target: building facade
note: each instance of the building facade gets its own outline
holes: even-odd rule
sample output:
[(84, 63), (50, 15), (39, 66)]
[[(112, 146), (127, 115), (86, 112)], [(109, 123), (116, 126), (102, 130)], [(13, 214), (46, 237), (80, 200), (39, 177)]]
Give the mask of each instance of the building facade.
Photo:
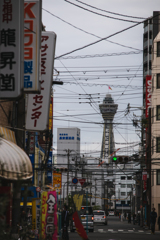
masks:
[[(81, 167), (80, 150), (80, 129), (78, 128), (58, 128), (57, 131), (57, 165), (56, 165), (59, 170), (61, 174), (61, 198), (65, 199), (68, 194), (69, 194), (78, 187), (80, 187), (79, 183), (76, 185), (72, 184), (72, 180), (74, 177), (79, 178), (81, 177), (81, 173), (80, 171)], [(53, 177), (54, 179), (54, 175), (53, 173)]]
[[(151, 179), (151, 207), (155, 207), (158, 216), (160, 216), (160, 160), (159, 156), (160, 152), (160, 31), (154, 40), (152, 52), (152, 102), (151, 129)], [(158, 230), (158, 225), (156, 220), (156, 230)]]

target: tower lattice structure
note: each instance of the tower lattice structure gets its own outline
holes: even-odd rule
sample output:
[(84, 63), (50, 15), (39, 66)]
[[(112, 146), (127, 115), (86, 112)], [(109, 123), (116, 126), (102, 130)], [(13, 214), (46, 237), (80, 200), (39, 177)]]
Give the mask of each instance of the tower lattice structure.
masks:
[(113, 119), (116, 112), (117, 112), (118, 104), (115, 104), (113, 99), (111, 96), (111, 94), (106, 94), (106, 96), (103, 101), (103, 102), (104, 103), (99, 105), (100, 111), (104, 120), (104, 125), (102, 142), (101, 151), (101, 158), (106, 159), (108, 159), (108, 163), (109, 161), (109, 157), (115, 150), (115, 146), (113, 130)]

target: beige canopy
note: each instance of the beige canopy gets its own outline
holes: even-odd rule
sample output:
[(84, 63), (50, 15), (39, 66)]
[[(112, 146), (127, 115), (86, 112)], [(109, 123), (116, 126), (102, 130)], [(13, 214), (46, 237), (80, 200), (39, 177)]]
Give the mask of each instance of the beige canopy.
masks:
[(5, 139), (0, 137), (0, 177), (10, 180), (25, 180), (29, 179), (33, 176), (32, 165), (30, 160), (26, 153), (18, 146), (14, 143)]

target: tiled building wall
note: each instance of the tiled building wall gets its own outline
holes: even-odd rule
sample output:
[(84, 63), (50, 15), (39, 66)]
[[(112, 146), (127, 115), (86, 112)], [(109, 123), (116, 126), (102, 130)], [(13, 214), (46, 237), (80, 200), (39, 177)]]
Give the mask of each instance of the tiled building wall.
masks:
[(6, 127), (11, 125), (11, 121), (13, 108), (13, 102), (11, 101), (6, 101), (2, 100), (1, 102), (0, 100), (0, 126), (2, 126)]

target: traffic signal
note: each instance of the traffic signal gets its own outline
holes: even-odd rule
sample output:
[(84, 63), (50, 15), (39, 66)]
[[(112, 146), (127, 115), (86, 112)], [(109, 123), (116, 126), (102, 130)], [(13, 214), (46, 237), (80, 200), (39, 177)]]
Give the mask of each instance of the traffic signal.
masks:
[(129, 160), (130, 162), (130, 157), (128, 156), (112, 156), (111, 158), (111, 162), (113, 162), (117, 164), (124, 164), (128, 162)]
[(54, 168), (54, 172), (58, 173), (67, 172), (67, 168)]

